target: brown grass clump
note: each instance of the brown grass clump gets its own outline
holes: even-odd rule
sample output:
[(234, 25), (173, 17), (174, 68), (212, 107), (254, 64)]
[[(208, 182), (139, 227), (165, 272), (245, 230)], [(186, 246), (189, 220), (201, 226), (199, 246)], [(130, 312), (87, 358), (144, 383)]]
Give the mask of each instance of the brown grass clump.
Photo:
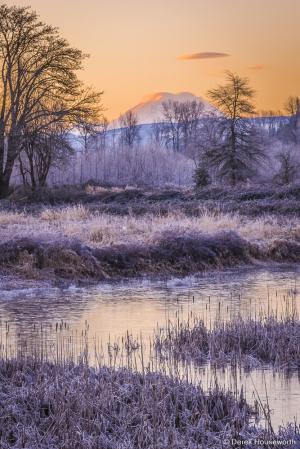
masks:
[(220, 232), (212, 235), (200, 233), (188, 233), (184, 234), (167, 232), (159, 236), (153, 243), (141, 245), (130, 245), (108, 246), (100, 248), (85, 246), (82, 241), (64, 239), (54, 242), (44, 242), (31, 239), (17, 239), (0, 245), (0, 264), (3, 268), (18, 269), (20, 273), (25, 261), (32, 271), (52, 269), (56, 276), (68, 279), (95, 279), (100, 280), (110, 276), (130, 276), (143, 273), (160, 273), (165, 270), (174, 273), (185, 273), (214, 268), (222, 268), (226, 266), (233, 266), (250, 262), (248, 243), (232, 232)]
[(2, 210), (1, 212), (0, 210), (0, 226), (13, 225), (18, 224), (22, 224), (26, 222), (26, 217), (24, 213), (12, 212)]
[(23, 276), (40, 279), (44, 277), (49, 278), (54, 280), (59, 278), (80, 280), (81, 279), (93, 279), (102, 280), (108, 276), (102, 271), (101, 267), (89, 250), (76, 241), (62, 240), (53, 243), (49, 242), (43, 242), (31, 239), (23, 238), (25, 239), (17, 239), (0, 245), (0, 267), (14, 271)]
[(71, 221), (79, 219), (84, 219), (89, 217), (89, 213), (84, 206), (80, 204), (75, 206), (69, 207), (49, 209), (44, 209), (40, 216), (40, 220), (45, 221), (58, 220), (67, 221)]

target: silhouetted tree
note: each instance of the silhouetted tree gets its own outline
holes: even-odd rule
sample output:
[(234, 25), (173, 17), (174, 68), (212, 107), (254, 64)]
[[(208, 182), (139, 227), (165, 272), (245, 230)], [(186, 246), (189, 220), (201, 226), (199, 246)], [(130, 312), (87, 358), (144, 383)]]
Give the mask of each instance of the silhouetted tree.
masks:
[(203, 104), (195, 100), (191, 101), (180, 102), (176, 100), (169, 100), (162, 103), (162, 113), (164, 121), (164, 138), (166, 145), (172, 148), (174, 152), (180, 152), (187, 153), (195, 144), (199, 138), (200, 117), (203, 117)]
[(81, 144), (81, 150), (83, 153), (87, 153), (88, 151), (92, 149), (92, 147), (95, 143), (97, 136), (97, 135), (99, 128), (99, 124), (92, 121), (93, 120), (86, 119), (82, 119), (77, 122), (74, 128), (76, 130), (80, 133), (79, 134), (78, 138)]
[(153, 144), (157, 147), (165, 147), (167, 146), (168, 138), (168, 132), (167, 128), (166, 123), (156, 120), (154, 120), (149, 131), (148, 130), (149, 138), (150, 142)]
[(163, 117), (165, 125), (166, 139), (166, 145), (171, 147), (175, 153), (180, 151), (180, 144), (182, 136), (182, 113), (181, 104), (179, 101), (169, 100), (162, 103), (162, 109)]
[(22, 151), (18, 157), (20, 173), (22, 177), (23, 184), (29, 186), (33, 193), (40, 187), (44, 187), (51, 167), (55, 167), (62, 168), (69, 160), (74, 153), (73, 147), (70, 142), (67, 130), (63, 128), (58, 124), (53, 124), (52, 127), (35, 132), (31, 129), (23, 134), (22, 143)]

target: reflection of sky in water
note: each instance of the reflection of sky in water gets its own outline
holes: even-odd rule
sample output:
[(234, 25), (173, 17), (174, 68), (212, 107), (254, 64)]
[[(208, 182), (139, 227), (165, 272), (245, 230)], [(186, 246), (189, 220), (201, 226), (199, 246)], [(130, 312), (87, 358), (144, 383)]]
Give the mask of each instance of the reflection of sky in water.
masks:
[[(229, 272), (183, 278), (162, 279), (154, 281), (144, 280), (131, 280), (117, 283), (113, 282), (87, 288), (70, 287), (70, 289), (36, 290), (0, 292), (0, 309), (2, 341), (5, 337), (6, 321), (10, 327), (10, 340), (12, 344), (16, 333), (29, 336), (34, 326), (38, 329), (43, 323), (43, 329), (47, 329), (47, 340), (56, 341), (56, 323), (67, 322), (70, 332), (76, 330), (80, 333), (88, 322), (90, 339), (96, 335), (105, 348), (109, 338), (112, 343), (130, 331), (134, 339), (142, 333), (145, 342), (156, 326), (164, 327), (169, 319), (174, 322), (178, 313), (181, 320), (193, 319), (194, 315), (203, 318), (209, 327), (219, 311), (224, 321), (238, 314), (256, 316), (261, 311), (277, 311), (279, 316), (294, 305), (300, 310), (300, 295), (296, 293), (300, 286), (300, 272), (296, 270), (265, 270), (236, 270)], [(290, 378), (268, 371), (264, 371), (271, 409), (275, 408), (273, 419), (279, 425), (283, 418), (292, 420), (299, 407), (300, 401), (300, 388), (298, 375), (294, 374)], [(266, 398), (265, 385), (261, 370), (251, 371), (252, 378), (261, 397)], [(224, 373), (217, 371), (220, 384), (230, 385), (232, 377), (228, 370)], [(249, 395), (254, 390), (250, 376), (243, 376), (241, 381)], [(210, 384), (211, 374), (206, 367), (206, 377), (201, 380), (205, 386)]]
[[(240, 393), (242, 385), (244, 394), (248, 402), (253, 404), (259, 398), (263, 406), (269, 406), (271, 413), (271, 422), (274, 427), (290, 422), (294, 423), (294, 417), (298, 417), (297, 422), (299, 422), (300, 412), (300, 372), (296, 373), (294, 372), (287, 375), (267, 369), (255, 369), (250, 372), (246, 372), (242, 369), (237, 369), (237, 374), (229, 367), (222, 369), (216, 369), (207, 365), (201, 368), (191, 370), (189, 377), (202, 385), (204, 390), (208, 389), (214, 382), (215, 377), (220, 387), (230, 388), (234, 392), (236, 387)], [(183, 368), (182, 375), (186, 371)], [(262, 420), (261, 425), (265, 425)]]

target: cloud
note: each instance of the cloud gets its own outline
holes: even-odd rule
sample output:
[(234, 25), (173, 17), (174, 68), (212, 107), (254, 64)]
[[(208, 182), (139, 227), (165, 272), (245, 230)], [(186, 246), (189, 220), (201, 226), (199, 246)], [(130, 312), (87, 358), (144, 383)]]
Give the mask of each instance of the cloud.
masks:
[(255, 66), (246, 68), (246, 70), (261, 70), (265, 67), (262, 65), (260, 66)]
[(184, 55), (181, 56), (175, 59), (179, 60), (200, 59), (209, 59), (214, 58), (229, 57), (230, 55), (228, 54), (212, 52), (205, 52), (201, 53), (197, 53), (185, 55)]

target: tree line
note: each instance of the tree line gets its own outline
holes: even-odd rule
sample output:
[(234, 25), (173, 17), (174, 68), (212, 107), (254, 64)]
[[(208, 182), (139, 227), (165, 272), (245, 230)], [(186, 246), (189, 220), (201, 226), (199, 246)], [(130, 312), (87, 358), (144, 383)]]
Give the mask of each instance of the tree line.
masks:
[[(138, 115), (130, 111), (120, 118), (118, 125), (109, 123), (102, 113), (101, 97), (102, 93), (83, 85), (76, 74), (82, 67), (83, 60), (88, 57), (59, 36), (58, 30), (39, 21), (37, 14), (28, 8), (2, 5), (0, 9), (0, 62), (1, 66), (0, 101), (0, 197), (7, 195), (13, 171), (16, 166), (24, 185), (29, 185), (32, 191), (45, 185), (51, 168), (67, 166), (72, 158), (85, 157), (92, 151), (103, 152), (102, 163), (106, 163), (105, 151), (117, 147), (123, 149), (122, 157), (132, 158), (141, 141), (141, 126), (138, 121)], [(280, 182), (291, 182), (297, 173), (300, 138), (300, 99), (295, 96), (289, 97), (284, 106), (285, 115), (278, 111), (257, 111), (254, 102), (256, 92), (251, 88), (249, 79), (227, 71), (225, 83), (205, 93), (214, 109), (206, 110), (200, 101), (167, 101), (162, 103), (162, 121), (154, 121), (149, 132), (149, 143), (154, 147), (164, 149), (170, 153), (183, 155), (194, 163), (196, 186), (201, 187), (209, 184), (213, 179), (234, 185), (252, 178), (263, 164), (270, 164), (270, 149), (278, 147), (272, 154), (272, 163), (278, 165), (275, 177)], [(72, 131), (76, 133), (76, 146), (72, 137)], [(83, 166), (81, 162), (81, 183), (83, 178)]]

